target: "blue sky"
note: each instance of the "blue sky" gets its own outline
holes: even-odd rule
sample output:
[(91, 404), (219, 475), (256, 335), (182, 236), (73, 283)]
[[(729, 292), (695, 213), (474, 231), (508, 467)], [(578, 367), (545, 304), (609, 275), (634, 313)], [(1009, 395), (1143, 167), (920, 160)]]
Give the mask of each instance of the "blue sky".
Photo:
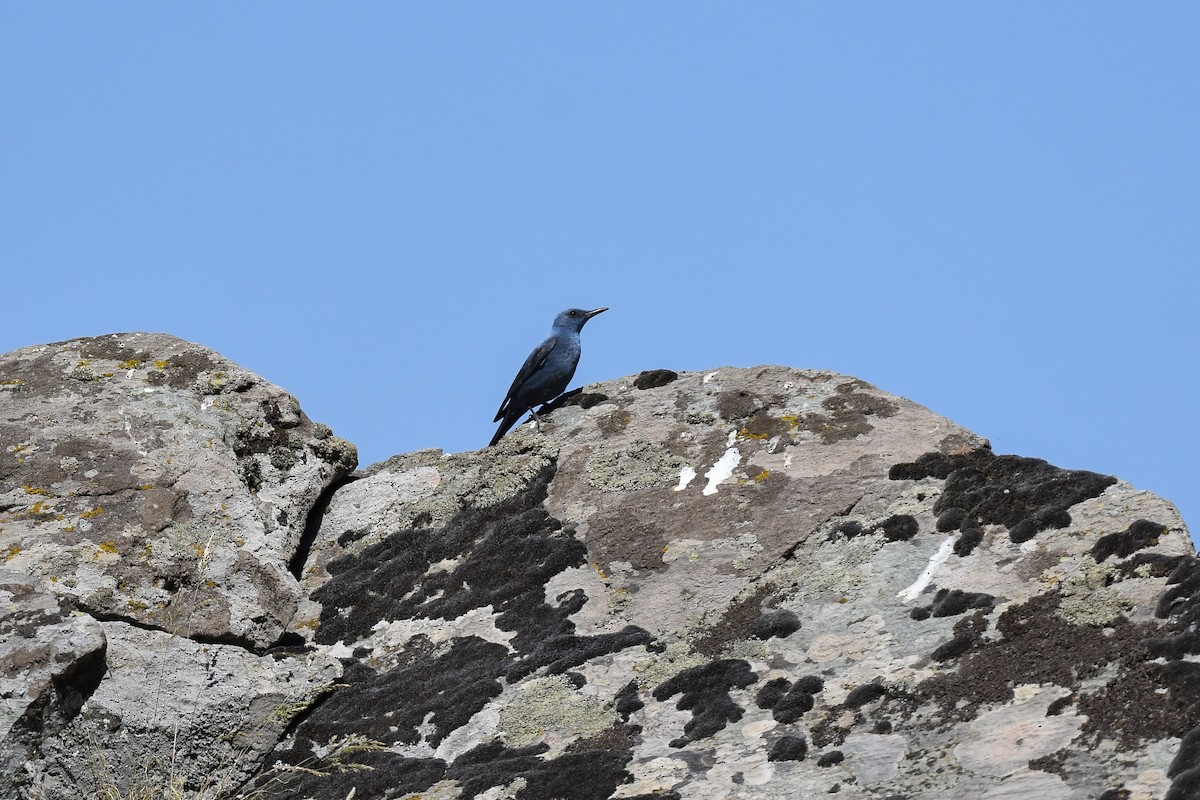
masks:
[(8, 3), (0, 5), (0, 258), (6, 283), (0, 349), (126, 330), (166, 331), (207, 345), (295, 393), (308, 413), (358, 445), (363, 465), (417, 448), (474, 449), (490, 439), (494, 413), (516, 369), (562, 307), (612, 307), (587, 327), (576, 385), (658, 368), (688, 370), (773, 363), (846, 372), (921, 403), (991, 439), (995, 449), (1115, 475), (1173, 500), (1199, 534), (1196, 287), (1200, 232), (1200, 5), (1192, 3), (425, 3)]

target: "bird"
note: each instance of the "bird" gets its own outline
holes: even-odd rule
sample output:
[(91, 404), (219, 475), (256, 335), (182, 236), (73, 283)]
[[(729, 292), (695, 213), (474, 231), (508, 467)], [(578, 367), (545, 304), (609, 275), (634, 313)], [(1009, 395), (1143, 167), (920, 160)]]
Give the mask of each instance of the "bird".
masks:
[(532, 413), (536, 422), (538, 418), (532, 408), (549, 402), (565, 390), (574, 374), (581, 355), (580, 334), (585, 322), (609, 308), (603, 307), (590, 310), (575, 308), (564, 310), (555, 317), (550, 336), (531, 352), (514, 379), (493, 421), (499, 421), (500, 425), (488, 446), (494, 446), (524, 414)]

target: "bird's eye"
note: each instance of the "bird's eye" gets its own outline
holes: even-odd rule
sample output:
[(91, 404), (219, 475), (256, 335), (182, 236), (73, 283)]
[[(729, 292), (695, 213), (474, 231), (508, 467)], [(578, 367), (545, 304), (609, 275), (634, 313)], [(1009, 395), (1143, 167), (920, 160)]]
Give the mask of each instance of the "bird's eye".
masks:
[(573, 317), (578, 316), (578, 314), (576, 311), (572, 310), (569, 315)]

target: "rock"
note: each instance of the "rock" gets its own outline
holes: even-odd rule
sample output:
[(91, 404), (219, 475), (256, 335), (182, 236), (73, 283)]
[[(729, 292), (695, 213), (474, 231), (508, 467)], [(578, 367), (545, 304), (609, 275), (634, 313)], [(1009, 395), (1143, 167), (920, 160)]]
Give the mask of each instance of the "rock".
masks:
[[(111, 775), (133, 775), (173, 748), (176, 767), (154, 778), (197, 795), (307, 798), (785, 798), (836, 795), (856, 798), (1187, 797), (1200, 782), (1200, 563), (1174, 506), (1117, 479), (991, 451), (986, 440), (908, 401), (846, 376), (776, 367), (690, 373), (658, 370), (593, 386), (558, 401), (540, 431), (519, 427), (493, 448), (451, 455), (432, 450), (400, 455), (341, 480), (351, 451), (297, 413), (284, 425), (270, 409), (280, 391), (209, 353), (177, 390), (139, 365), (114, 370), (78, 341), (0, 358), (1, 427), (12, 486), (0, 525), (8, 566), (41, 581), (43, 595), (15, 583), (14, 620), (52, 606), (61, 629), (34, 668), (10, 674), (12, 764), (23, 758), (21, 791), (73, 794), (103, 789), (87, 757)], [(208, 575), (208, 560), (225, 570), (213, 588), (194, 578), (164, 589), (162, 606), (123, 612), (166, 572), (155, 548), (202, 515), (218, 552), (255, 559), (272, 578), (258, 594), (237, 586), (241, 567), (195, 552), (171, 574)], [(169, 338), (117, 337), (145, 364), (162, 352), (208, 352)], [(153, 466), (159, 485), (186, 499), (155, 508), (135, 482)], [(191, 597), (205, 634), (167, 624)], [(76, 675), (79, 702), (58, 702), (54, 670)], [(106, 561), (117, 530), (139, 544)], [(115, 469), (81, 459), (87, 452), (119, 454)], [(122, 510), (108, 538), (95, 538), (110, 508)], [(88, 448), (71, 443), (70, 428), (95, 433)], [(47, 732), (35, 736), (23, 709), (35, 709)], [(183, 482), (207, 468), (214, 490)], [(289, 648), (257, 653), (287, 630)], [(60, 382), (25, 389), (39, 374)]]
[(282, 657), (258, 656), (238, 646), (200, 643), (159, 631), (141, 629), (122, 622), (101, 622), (108, 641), (104, 676), (76, 716), (52, 737), (46, 737), (32, 762), (36, 767), (25, 777), (31, 797), (115, 796), (158, 797), (172, 791), (193, 790), (199, 797), (230, 798), (252, 775), (264, 769), (263, 761), (292, 721), (334, 688), (342, 672), (340, 663), (325, 652)]
[(203, 347), (162, 334), (120, 334), (27, 348), (0, 357), (0, 551), (6, 567), (36, 576), (98, 618), (126, 620), (201, 640), (235, 642), (263, 648), (278, 640), (293, 621), (302, 594), (288, 572), (289, 561), (299, 549), (308, 513), (323, 490), (355, 468), (355, 449), (308, 419), (292, 396)]
[(768, 367), (696, 373), (655, 373), (593, 386), (557, 409), (540, 433), (520, 428), (491, 450), (449, 455), (425, 450), (373, 466), (332, 496), (303, 579), (316, 601), (313, 642), (357, 657), (341, 688), (297, 727), (276, 752), (281, 761), (312, 763), (329, 741), (359, 735), (388, 748), (367, 758), (374, 771), (305, 777), (275, 797), (395, 796), (564, 798), (849, 796), (854, 797), (1087, 797), (1114, 790), (1149, 799), (1194, 779), (1186, 766), (1167, 771), (1180, 738), (1200, 729), (1200, 676), (1189, 659), (1200, 651), (1199, 563), (1175, 508), (1108, 475), (1062, 470), (1037, 459), (992, 454), (985, 440), (914, 404), (842, 375)]
[(35, 759), (43, 737), (57, 737), (98, 685), (104, 672), (106, 638), (100, 623), (74, 610), (70, 601), (49, 592), (33, 577), (0, 568), (0, 796), (13, 797), (29, 760)]

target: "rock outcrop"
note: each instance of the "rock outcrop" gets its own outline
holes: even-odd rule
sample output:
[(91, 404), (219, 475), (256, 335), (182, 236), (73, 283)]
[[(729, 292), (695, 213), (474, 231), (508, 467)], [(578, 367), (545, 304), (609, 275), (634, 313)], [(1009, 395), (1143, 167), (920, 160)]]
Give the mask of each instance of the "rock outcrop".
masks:
[(288, 395), (207, 350), (166, 336), (122, 335), (26, 349), (0, 358), (0, 566), (3, 765), (0, 796), (61, 797), (173, 787), (193, 797), (362, 798), (799, 798), (1189, 798), (1200, 789), (1200, 563), (1174, 506), (1114, 478), (991, 451), (986, 441), (921, 407), (844, 375), (774, 367), (681, 374), (661, 370), (589, 387), (562, 402), (539, 431), (522, 426), (488, 451), (406, 453), (351, 475), (354, 449), (307, 419)]

